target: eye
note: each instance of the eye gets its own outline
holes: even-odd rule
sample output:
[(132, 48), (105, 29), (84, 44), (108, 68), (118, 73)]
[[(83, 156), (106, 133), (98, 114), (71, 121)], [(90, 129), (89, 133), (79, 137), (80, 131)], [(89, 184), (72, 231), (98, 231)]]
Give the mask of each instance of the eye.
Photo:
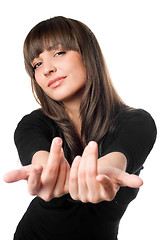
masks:
[(33, 70), (36, 70), (42, 63), (43, 62), (39, 62), (37, 63), (33, 66)]
[(53, 56), (57, 57), (55, 56), (59, 56), (66, 53), (64, 51), (60, 51), (58, 52)]

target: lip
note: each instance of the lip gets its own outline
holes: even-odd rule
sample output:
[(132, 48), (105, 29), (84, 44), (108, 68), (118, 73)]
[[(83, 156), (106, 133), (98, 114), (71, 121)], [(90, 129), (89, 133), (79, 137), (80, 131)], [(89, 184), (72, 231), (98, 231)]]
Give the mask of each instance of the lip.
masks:
[(48, 87), (53, 88), (58, 87), (63, 81), (67, 76), (60, 76), (62, 77), (58, 77), (49, 81), (48, 83)]

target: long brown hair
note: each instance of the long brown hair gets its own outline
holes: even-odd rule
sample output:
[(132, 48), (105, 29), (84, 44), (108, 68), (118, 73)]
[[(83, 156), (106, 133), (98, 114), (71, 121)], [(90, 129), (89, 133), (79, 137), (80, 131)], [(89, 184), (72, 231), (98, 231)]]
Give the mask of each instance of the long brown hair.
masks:
[[(112, 83), (99, 45), (92, 31), (84, 24), (79, 21), (62, 17), (56, 17), (43, 21), (36, 25), (29, 33), (24, 43), (24, 57), (26, 70), (31, 78), (33, 92), (36, 99), (39, 103), (44, 113), (54, 120), (62, 132), (71, 153), (71, 157), (70, 161), (72, 161), (75, 156), (82, 153), (85, 145), (91, 140), (93, 140), (100, 143), (106, 133), (113, 128), (115, 118), (126, 106), (122, 101), (116, 91)], [(56, 49), (60, 44), (64, 50), (75, 50), (81, 55), (86, 71), (86, 82), (83, 96), (80, 108), (81, 121), (82, 123), (81, 138), (79, 137), (73, 124), (66, 112), (62, 103), (55, 101), (45, 94), (45, 93), (36, 82), (33, 68), (31, 64), (32, 60), (45, 50), (51, 46)]]

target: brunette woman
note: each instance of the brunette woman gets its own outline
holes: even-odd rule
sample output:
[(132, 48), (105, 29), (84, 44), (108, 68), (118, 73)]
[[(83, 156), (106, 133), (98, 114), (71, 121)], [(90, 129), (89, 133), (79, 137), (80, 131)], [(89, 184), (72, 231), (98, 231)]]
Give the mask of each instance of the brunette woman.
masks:
[(24, 44), (24, 57), (26, 69), (31, 79), (33, 93), (41, 107), (24, 117), (17, 126), (15, 133), (15, 141), (21, 162), (25, 166), (20, 169), (11, 172), (5, 175), (5, 182), (14, 182), (23, 179), (27, 179), (29, 193), (36, 196), (31, 203), (19, 224), (14, 236), (15, 240), (35, 239), (40, 240), (81, 239), (116, 240), (118, 235), (118, 228), (120, 220), (130, 202), (136, 197), (139, 188), (143, 183), (139, 176), (141, 170), (146, 159), (154, 144), (156, 136), (156, 127), (154, 121), (148, 112), (141, 109), (135, 109), (128, 106), (122, 101), (112, 84), (100, 47), (92, 31), (85, 25), (78, 21), (62, 17), (57, 17), (38, 23), (29, 33)]

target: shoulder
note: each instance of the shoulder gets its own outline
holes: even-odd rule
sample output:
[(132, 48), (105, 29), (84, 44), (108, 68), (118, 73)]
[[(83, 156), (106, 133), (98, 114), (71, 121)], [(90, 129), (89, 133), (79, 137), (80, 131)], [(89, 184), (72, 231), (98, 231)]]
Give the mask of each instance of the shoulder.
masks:
[(15, 130), (15, 135), (14, 133), (15, 139), (20, 136), (36, 136), (45, 135), (50, 137), (51, 138), (55, 135), (60, 135), (60, 131), (55, 122), (50, 118), (46, 115), (44, 113), (41, 109), (37, 109), (39, 110), (35, 110), (28, 114), (23, 117), (18, 124)]
[(142, 109), (133, 109), (125, 111), (124, 111), (117, 117), (116, 122), (117, 127), (122, 128), (122, 127), (125, 128), (128, 126), (131, 126), (136, 128), (138, 127), (149, 128), (156, 131), (156, 125), (154, 120), (150, 113)]
[(123, 153), (126, 157), (128, 166), (127, 168), (127, 172), (132, 173), (136, 172), (140, 169), (151, 150), (155, 142), (157, 132), (155, 122), (150, 113), (142, 109), (133, 109), (129, 110), (125, 110), (120, 113), (115, 120), (113, 129), (110, 132), (104, 141), (103, 148), (103, 155), (107, 154), (111, 152), (119, 152)]
[(145, 119), (147, 118), (148, 119), (152, 118), (150, 114), (150, 113), (143, 109), (136, 109), (132, 108), (134, 109), (124, 110), (123, 110), (119, 116), (124, 118), (127, 119), (134, 118), (132, 119), (141, 118), (145, 118)]
[(157, 130), (155, 122), (151, 114), (146, 111), (142, 109), (130, 109), (132, 110), (122, 112), (118, 118), (117, 119), (117, 123), (115, 128), (114, 137), (118, 139), (122, 142), (125, 142), (125, 145), (130, 145), (130, 147), (134, 145), (136, 145), (138, 150), (138, 148), (137, 144), (142, 147), (142, 145), (145, 145), (148, 149), (152, 148), (155, 142), (157, 134)]
[(51, 120), (48, 116), (47, 117), (41, 109), (38, 109), (31, 112), (32, 113), (27, 114), (22, 118), (20, 122), (25, 122), (36, 121), (40, 121), (45, 120), (49, 121)]
[(47, 128), (50, 127), (48, 128), (52, 127), (50, 128), (56, 127), (56, 125), (54, 121), (46, 115), (45, 114), (42, 110), (43, 109), (39, 109), (35, 110), (28, 114), (23, 117), (18, 124), (18, 126), (30, 126), (28, 125), (35, 127), (33, 126), (38, 127), (43, 127)]
[(123, 110), (116, 118), (113, 124), (113, 126), (110, 130), (106, 135), (104, 139), (104, 145), (109, 144), (109, 145), (113, 144), (118, 146), (121, 145), (125, 146), (130, 145), (131, 149), (134, 145), (138, 144), (143, 143), (151, 148), (153, 145), (156, 139), (157, 133), (156, 125), (154, 120), (150, 113), (142, 109), (131, 109), (127, 110)]

